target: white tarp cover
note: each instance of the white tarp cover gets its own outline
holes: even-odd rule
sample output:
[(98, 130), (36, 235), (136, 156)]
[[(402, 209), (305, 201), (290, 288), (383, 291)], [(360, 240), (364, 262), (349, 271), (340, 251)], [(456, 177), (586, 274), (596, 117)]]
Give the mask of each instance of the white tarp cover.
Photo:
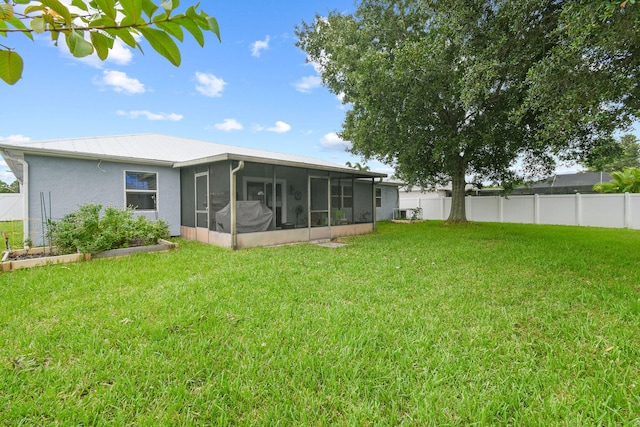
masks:
[[(260, 201), (238, 201), (236, 206), (237, 228), (237, 233), (245, 233), (267, 231), (270, 229), (273, 215), (273, 212)], [(215, 214), (216, 222), (216, 231), (227, 233), (231, 233), (231, 220), (230, 203)]]

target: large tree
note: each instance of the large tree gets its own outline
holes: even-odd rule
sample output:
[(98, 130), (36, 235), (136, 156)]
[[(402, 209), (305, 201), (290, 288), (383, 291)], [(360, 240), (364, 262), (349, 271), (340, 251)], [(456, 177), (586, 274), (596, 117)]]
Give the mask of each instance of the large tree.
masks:
[[(363, 0), (353, 15), (330, 13), (327, 17), (317, 16), (314, 22), (302, 24), (297, 30), (298, 44), (319, 67), (324, 84), (351, 106), (344, 121), (340, 137), (353, 142), (353, 153), (394, 165), (398, 175), (409, 184), (426, 187), (452, 182), (452, 205), (449, 221), (466, 221), (464, 198), (466, 183), (492, 181), (508, 186), (516, 179), (551, 171), (557, 158), (573, 158), (587, 152), (612, 130), (599, 119), (608, 111), (605, 102), (615, 97), (591, 99), (582, 107), (575, 94), (584, 94), (578, 82), (566, 81), (564, 93), (557, 88), (558, 79), (549, 79), (559, 67), (558, 58), (571, 59), (582, 78), (589, 64), (575, 64), (585, 52), (582, 46), (570, 46), (569, 20), (581, 23), (586, 19), (565, 8), (571, 2), (535, 0), (444, 0), (429, 2), (414, 0)], [(552, 106), (547, 104), (554, 89), (557, 96), (567, 96)], [(588, 27), (581, 32), (583, 42), (593, 42)], [(518, 176), (513, 168), (517, 161), (524, 176)], [(565, 77), (572, 75), (569, 68), (562, 68)], [(597, 83), (587, 79), (580, 82), (588, 85)]]
[(596, 172), (606, 172), (621, 171), (626, 168), (640, 168), (640, 144), (636, 136), (632, 134), (622, 135), (617, 141), (613, 139), (606, 143), (594, 148), (582, 164), (588, 168), (588, 170)]
[[(117, 39), (134, 48), (141, 48), (138, 36), (144, 38), (153, 49), (177, 66), (181, 64), (181, 56), (175, 40), (182, 42), (184, 37), (183, 29), (190, 33), (200, 45), (204, 45), (204, 32), (211, 31), (220, 39), (219, 27), (215, 18), (198, 9), (197, 5), (187, 7), (182, 13), (175, 13), (179, 6), (179, 0), (165, 0), (158, 4), (151, 0), (72, 0), (70, 7), (57, 0), (3, 0), (0, 4), (0, 36), (19, 33), (33, 39), (33, 33), (49, 33), (56, 45), (62, 35), (69, 51), (76, 57), (84, 57), (96, 53), (101, 60), (105, 60)], [(22, 77), (23, 61), (20, 55), (12, 48), (0, 43), (0, 78), (9, 84), (14, 84)]]
[(7, 183), (1, 180), (0, 181), (0, 193), (18, 193), (19, 191), (19, 181), (15, 180), (10, 184)]

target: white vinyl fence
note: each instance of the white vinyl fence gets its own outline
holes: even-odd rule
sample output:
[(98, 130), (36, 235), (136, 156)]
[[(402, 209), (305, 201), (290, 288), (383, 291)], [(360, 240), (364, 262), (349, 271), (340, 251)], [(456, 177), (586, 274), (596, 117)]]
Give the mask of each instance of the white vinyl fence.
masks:
[[(487, 222), (503, 222), (569, 225), (640, 229), (640, 194), (615, 194), (535, 195), (501, 197), (495, 196), (469, 196), (465, 199), (467, 218), (472, 221)], [(443, 198), (427, 198), (401, 199), (399, 208), (410, 213), (413, 208), (422, 208), (422, 219), (447, 219), (451, 208), (451, 197)]]
[(23, 194), (19, 193), (0, 193), (0, 221), (19, 220), (23, 220), (24, 205), (23, 200)]

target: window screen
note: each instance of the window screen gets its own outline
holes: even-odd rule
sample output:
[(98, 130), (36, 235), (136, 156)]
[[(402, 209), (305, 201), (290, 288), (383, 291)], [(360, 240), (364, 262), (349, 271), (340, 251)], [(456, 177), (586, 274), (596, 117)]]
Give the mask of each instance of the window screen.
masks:
[(125, 171), (125, 184), (126, 206), (131, 207), (135, 210), (157, 210), (157, 173)]

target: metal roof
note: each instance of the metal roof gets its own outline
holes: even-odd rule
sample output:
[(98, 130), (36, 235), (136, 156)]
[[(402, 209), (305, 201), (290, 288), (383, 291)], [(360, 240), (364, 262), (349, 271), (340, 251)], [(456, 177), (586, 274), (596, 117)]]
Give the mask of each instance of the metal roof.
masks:
[(279, 153), (268, 151), (214, 143), (185, 138), (151, 133), (147, 134), (139, 134), (36, 141), (6, 141), (0, 143), (3, 156), (16, 176), (22, 168), (9, 158), (21, 153), (88, 159), (93, 159), (164, 165), (175, 167), (180, 167), (228, 159), (253, 161), (352, 173), (362, 177), (386, 177), (386, 174), (366, 171), (358, 171), (341, 165), (310, 157)]
[(521, 186), (517, 188), (536, 188), (559, 187), (584, 186), (592, 186), (598, 183), (610, 181), (612, 177), (609, 173), (603, 172), (578, 172), (580, 173), (566, 174), (556, 174), (541, 181), (527, 186)]

